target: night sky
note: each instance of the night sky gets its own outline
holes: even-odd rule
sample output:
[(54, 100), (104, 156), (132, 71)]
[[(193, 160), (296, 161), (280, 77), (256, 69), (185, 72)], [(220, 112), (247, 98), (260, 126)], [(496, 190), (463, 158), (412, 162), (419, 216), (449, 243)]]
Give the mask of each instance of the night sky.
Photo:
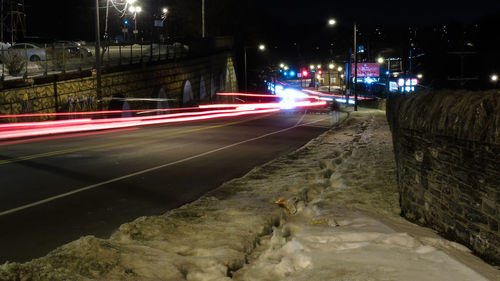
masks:
[[(251, 8), (246, 11), (240, 11), (247, 15), (248, 24), (257, 24), (265, 29), (261, 31), (272, 30), (277, 31), (300, 27), (306, 25), (322, 24), (329, 17), (335, 17), (340, 25), (349, 25), (356, 20), (359, 24), (371, 25), (390, 25), (394, 26), (403, 25), (430, 25), (455, 21), (471, 23), (486, 15), (500, 12), (500, 1), (487, 1), (479, 0), (464, 4), (460, 4), (461, 1), (398, 1), (394, 3), (386, 1), (322, 1), (318, 0), (288, 1), (253, 0), (241, 1), (231, 0), (236, 4), (234, 9), (242, 9), (246, 6)], [(51, 34), (73, 38), (78, 37), (91, 37), (93, 33), (93, 7), (95, 2), (86, 0), (53, 1), (25, 0), (27, 12), (28, 33), (32, 35)], [(143, 5), (168, 5), (169, 1), (165, 0), (142, 0)], [(194, 7), (200, 0), (183, 0), (193, 2)], [(213, 4), (217, 4), (218, 0), (205, 0)], [(265, 28), (273, 26), (269, 29)]]

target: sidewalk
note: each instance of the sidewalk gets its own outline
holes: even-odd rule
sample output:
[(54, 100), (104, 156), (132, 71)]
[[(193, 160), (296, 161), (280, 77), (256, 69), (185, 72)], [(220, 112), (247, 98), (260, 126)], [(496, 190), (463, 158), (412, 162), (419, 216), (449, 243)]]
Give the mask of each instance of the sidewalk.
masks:
[(123, 225), (107, 240), (85, 237), (57, 249), (45, 257), (23, 264), (8, 263), (0, 266), (0, 280), (185, 280), (198, 281), (221, 280), (274, 280), (340, 281), (395, 280), (418, 281), (422, 280), (457, 281), (500, 280), (500, 270), (489, 265), (473, 255), (465, 247), (441, 238), (431, 230), (414, 225), (400, 217), (392, 139), (383, 111), (363, 109), (297, 151), (256, 168), (243, 177), (229, 182), (192, 203), (158, 217), (144, 217)]

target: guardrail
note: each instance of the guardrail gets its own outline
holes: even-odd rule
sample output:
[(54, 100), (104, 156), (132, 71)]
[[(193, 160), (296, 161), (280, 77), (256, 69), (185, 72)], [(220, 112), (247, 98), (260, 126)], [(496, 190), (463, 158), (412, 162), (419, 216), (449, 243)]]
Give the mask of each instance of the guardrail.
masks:
[[(94, 69), (96, 61), (94, 44), (90, 43), (84, 45), (70, 44), (37, 44), (36, 46), (32, 44), (16, 44), (11, 48), (0, 47), (0, 72), (2, 81), (45, 76), (50, 75)], [(102, 47), (101, 52), (101, 67), (112, 67), (126, 65), (140, 64), (146, 62), (153, 62), (175, 60), (189, 56), (189, 46), (178, 43), (170, 44), (163, 43), (147, 42), (149, 43), (131, 44), (115, 44)]]

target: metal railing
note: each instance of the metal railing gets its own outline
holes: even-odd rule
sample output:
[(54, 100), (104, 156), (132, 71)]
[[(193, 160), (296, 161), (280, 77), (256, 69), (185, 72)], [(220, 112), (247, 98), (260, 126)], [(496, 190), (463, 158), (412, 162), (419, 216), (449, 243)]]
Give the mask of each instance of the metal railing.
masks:
[[(8, 48), (4, 46), (0, 46), (0, 68), (1, 80), (12, 80), (35, 77), (43, 77), (43, 76), (94, 69), (96, 61), (94, 44), (90, 43), (79, 45), (75, 43), (62, 43), (60, 44), (46, 44), (42, 45), (26, 44), (16, 44), (12, 47)], [(152, 42), (137, 44), (112, 44), (102, 46), (101, 53), (102, 58), (101, 63), (103, 68), (154, 62), (174, 60), (187, 57), (189, 53), (189, 47), (179, 43), (171, 44)]]

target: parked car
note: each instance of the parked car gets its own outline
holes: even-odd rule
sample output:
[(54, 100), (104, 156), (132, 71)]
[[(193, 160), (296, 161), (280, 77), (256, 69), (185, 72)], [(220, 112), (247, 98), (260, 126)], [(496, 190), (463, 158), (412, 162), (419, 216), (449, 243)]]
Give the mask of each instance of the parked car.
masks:
[(43, 60), (47, 59), (46, 58), (46, 49), (35, 44), (31, 43), (14, 43), (8, 50), (9, 55), (11, 55), (15, 54), (27, 59), (28, 59), (33, 62)]
[(92, 56), (92, 53), (88, 48), (84, 47), (79, 43), (74, 41), (62, 40), (56, 40), (53, 44), (57, 47), (64, 47), (71, 57), (84, 58)]

